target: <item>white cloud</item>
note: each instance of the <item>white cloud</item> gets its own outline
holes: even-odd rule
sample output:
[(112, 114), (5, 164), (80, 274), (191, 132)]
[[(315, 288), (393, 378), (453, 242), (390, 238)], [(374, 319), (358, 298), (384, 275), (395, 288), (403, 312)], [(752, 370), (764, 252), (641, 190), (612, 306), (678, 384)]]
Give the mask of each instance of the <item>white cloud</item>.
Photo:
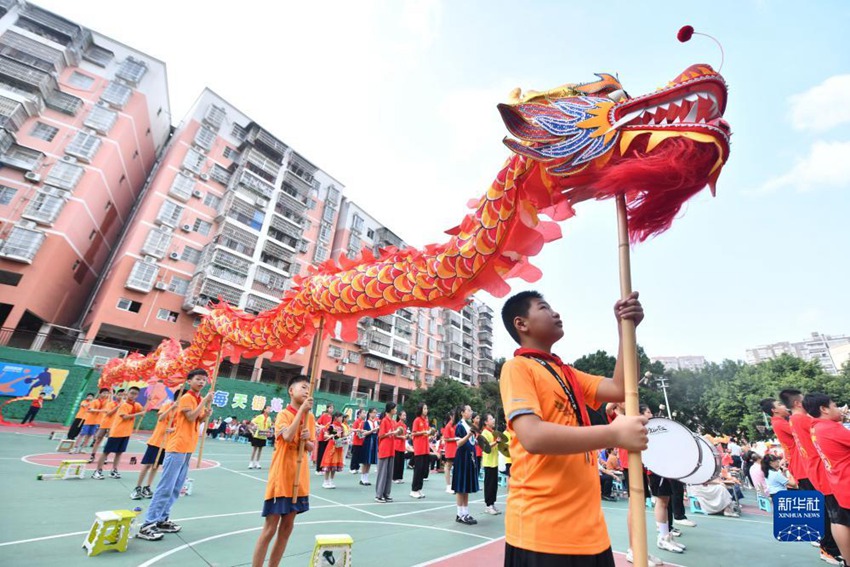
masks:
[(831, 76), (820, 84), (813, 87), (802, 93), (789, 97), (792, 124), (795, 129), (803, 131), (823, 132), (842, 124), (850, 122), (850, 105), (846, 104), (847, 97), (850, 92), (850, 74)]
[(808, 155), (798, 160), (788, 172), (777, 177), (772, 178), (762, 185), (761, 192), (768, 192), (785, 187), (793, 187), (801, 191), (807, 191), (819, 188), (829, 188), (844, 187), (850, 185), (850, 142), (836, 142), (816, 141), (812, 146)]

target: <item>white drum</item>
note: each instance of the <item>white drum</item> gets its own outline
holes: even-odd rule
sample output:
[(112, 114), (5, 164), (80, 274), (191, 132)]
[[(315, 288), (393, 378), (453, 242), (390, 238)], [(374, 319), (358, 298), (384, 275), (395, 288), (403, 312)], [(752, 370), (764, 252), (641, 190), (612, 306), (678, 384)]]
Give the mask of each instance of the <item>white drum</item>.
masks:
[(699, 466), (701, 452), (700, 447), (693, 433), (685, 426), (672, 420), (664, 418), (650, 418), (647, 424), (648, 440), (648, 447), (643, 453), (643, 463), (652, 473), (665, 478), (678, 480), (693, 474)]
[(717, 449), (706, 440), (699, 436), (695, 436), (701, 450), (701, 454), (700, 463), (696, 470), (690, 475), (679, 480), (686, 484), (693, 485), (706, 483), (719, 476), (722, 468), (721, 457)]

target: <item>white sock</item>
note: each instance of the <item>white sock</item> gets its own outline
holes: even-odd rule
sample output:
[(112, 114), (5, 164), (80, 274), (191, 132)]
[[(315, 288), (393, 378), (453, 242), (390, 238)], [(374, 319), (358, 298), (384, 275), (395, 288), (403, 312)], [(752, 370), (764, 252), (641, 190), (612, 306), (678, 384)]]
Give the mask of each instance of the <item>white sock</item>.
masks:
[(469, 510), (468, 506), (465, 506), (461, 509), (463, 509), (463, 512), (464, 516), (468, 516), (469, 514)]
[(363, 482), (367, 482), (368, 480), (368, 474), (364, 473), (362, 473), (361, 476), (361, 481)]
[(667, 522), (656, 522), (657, 528), (660, 536), (662, 537), (666, 537), (669, 533), (669, 527)]
[(463, 511), (465, 509), (461, 506), (457, 506), (457, 515), (462, 518), (465, 515)]

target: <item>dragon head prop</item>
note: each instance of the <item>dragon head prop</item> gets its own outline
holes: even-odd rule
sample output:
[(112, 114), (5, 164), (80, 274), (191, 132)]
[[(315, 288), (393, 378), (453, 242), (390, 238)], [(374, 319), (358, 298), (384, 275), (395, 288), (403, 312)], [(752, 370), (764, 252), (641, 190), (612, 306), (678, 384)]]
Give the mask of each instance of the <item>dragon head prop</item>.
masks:
[(730, 126), (723, 118), (727, 99), (726, 82), (710, 65), (700, 64), (689, 67), (666, 86), (653, 93), (635, 97), (628, 96), (617, 78), (608, 74), (597, 74), (599, 80), (583, 84), (569, 84), (544, 92), (512, 93), (512, 102), (498, 106), (506, 127), (515, 139), (506, 139), (505, 144), (514, 152), (536, 162), (530, 170), (537, 174), (542, 185), (537, 204), (541, 208), (574, 204), (587, 199), (605, 199), (624, 192), (627, 198), (631, 241), (642, 241), (669, 228), (684, 202), (708, 185), (713, 193), (718, 176), (729, 155)]

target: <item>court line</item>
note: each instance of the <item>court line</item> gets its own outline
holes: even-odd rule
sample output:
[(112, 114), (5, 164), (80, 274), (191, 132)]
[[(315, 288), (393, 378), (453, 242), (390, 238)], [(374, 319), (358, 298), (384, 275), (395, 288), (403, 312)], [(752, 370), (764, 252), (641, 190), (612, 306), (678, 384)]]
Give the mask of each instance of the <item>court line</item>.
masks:
[[(74, 536), (88, 534), (89, 530), (84, 531), (73, 532), (20, 540), (5, 542), (0, 543), (0, 547), (22, 544)], [(251, 510), (253, 511), (230, 513), (209, 515), (181, 518), (176, 518), (174, 522), (183, 522), (207, 519), (237, 516), (255, 514), (260, 515), (262, 510)], [(311, 509), (317, 509), (336, 508), (341, 506), (331, 505), (319, 505), (317, 506), (312, 506)]]
[[(323, 521), (300, 522), (296, 522), (296, 526), (327, 524), (372, 524), (385, 525), (442, 531), (460, 535), (468, 536), (487, 540), (487, 544), (497, 540), (486, 536), (431, 526), (426, 526), (414, 524), (403, 524), (391, 522), (382, 522), (367, 520), (321, 520)], [(187, 543), (172, 549), (152, 558), (137, 567), (149, 567), (162, 559), (193, 546), (199, 545), (206, 542), (231, 536), (261, 530), (262, 526), (251, 528), (218, 534)]]
[(443, 556), (414, 565), (413, 567), (424, 567), (452, 558), (457, 557), (481, 548), (500, 540), (504, 540), (504, 536), (501, 537), (488, 542), (484, 542), (475, 546), (447, 554)]
[[(34, 462), (27, 460), (31, 457), (34, 457), (42, 455), (52, 455), (50, 454), (62, 455), (59, 453), (49, 453), (41, 453), (26, 455), (20, 458), (21, 461), (29, 465), (46, 467), (55, 470), (61, 463), (61, 462), (51, 465)], [(204, 459), (204, 463), (213, 463), (213, 465), (201, 469), (190, 467), (190, 472), (198, 472), (217, 468), (221, 467), (221, 463), (217, 461)], [(63, 459), (66, 460), (76, 460), (69, 457), (69, 459)], [(86, 455), (90, 453), (83, 453), (80, 455)], [(131, 470), (128, 473), (137, 472)], [(95, 464), (93, 461), (88, 464)], [(87, 471), (92, 469), (86, 469)]]

